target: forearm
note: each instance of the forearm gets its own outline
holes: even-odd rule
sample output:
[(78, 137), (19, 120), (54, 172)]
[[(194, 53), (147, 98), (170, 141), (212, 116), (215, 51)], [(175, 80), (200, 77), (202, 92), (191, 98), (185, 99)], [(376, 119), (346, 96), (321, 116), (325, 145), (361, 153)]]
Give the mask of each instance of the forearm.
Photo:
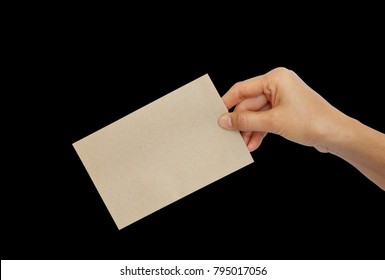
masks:
[(348, 116), (344, 116), (342, 119), (338, 128), (338, 132), (334, 137), (330, 137), (330, 142), (328, 148), (329, 152), (343, 159), (351, 164), (369, 179), (385, 191), (385, 134), (382, 133), (371, 128)]

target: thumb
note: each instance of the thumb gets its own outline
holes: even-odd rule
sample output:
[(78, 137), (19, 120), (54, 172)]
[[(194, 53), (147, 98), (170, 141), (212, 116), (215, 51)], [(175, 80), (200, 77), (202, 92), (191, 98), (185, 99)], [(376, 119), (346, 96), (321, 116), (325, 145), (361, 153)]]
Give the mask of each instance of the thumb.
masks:
[(254, 112), (252, 111), (243, 110), (241, 111), (235, 111), (231, 113), (227, 113), (221, 116), (218, 121), (219, 125), (223, 128), (228, 129), (243, 131), (253, 131), (272, 132), (273, 128), (272, 125), (273, 125), (271, 112), (272, 110)]

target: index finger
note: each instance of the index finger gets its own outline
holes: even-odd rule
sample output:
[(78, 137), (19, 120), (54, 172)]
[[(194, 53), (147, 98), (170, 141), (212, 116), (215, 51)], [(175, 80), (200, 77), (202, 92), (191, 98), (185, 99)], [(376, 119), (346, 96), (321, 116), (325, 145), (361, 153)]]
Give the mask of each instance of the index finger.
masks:
[(263, 89), (263, 85), (264, 75), (260, 75), (262, 76), (257, 76), (237, 83), (232, 86), (222, 97), (222, 99), (228, 110), (234, 106), (239, 103), (243, 100), (247, 98), (256, 96), (260, 95), (264, 93)]

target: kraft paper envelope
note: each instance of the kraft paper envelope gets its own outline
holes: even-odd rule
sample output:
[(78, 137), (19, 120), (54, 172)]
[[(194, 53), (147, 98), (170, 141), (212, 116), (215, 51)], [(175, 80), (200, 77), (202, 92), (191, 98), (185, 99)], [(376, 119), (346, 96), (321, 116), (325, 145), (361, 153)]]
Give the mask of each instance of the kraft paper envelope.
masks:
[(74, 147), (108, 209), (118, 228), (120, 229), (168, 205), (253, 162), (252, 158), (238, 131), (229, 131), (222, 128), (218, 125), (218, 118), (227, 111), (226, 107), (207, 74), (206, 74), (105, 127), (74, 143)]

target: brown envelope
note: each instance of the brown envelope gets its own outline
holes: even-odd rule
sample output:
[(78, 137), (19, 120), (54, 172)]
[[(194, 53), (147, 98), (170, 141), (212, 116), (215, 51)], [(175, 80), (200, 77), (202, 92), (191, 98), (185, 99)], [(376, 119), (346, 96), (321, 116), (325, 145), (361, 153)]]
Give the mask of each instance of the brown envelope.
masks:
[(206, 74), (105, 127), (74, 143), (74, 147), (119, 229), (128, 225), (253, 162), (252, 158), (238, 131), (228, 131), (218, 126), (218, 118), (227, 111), (223, 102), (207, 74)]

